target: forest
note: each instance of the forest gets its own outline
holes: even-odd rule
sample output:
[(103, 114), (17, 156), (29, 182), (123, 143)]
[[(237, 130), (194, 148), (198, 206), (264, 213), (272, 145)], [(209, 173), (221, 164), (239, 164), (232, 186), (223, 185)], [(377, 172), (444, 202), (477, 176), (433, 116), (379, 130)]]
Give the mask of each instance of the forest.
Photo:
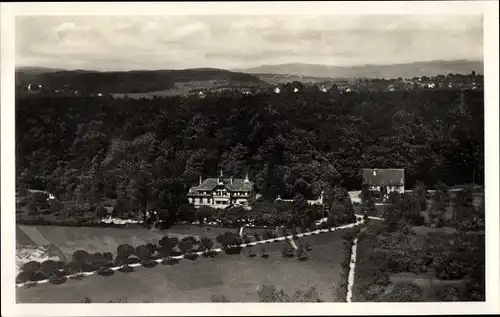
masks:
[(221, 168), (226, 176), (243, 177), (247, 173), (265, 199), (300, 196), (315, 199), (321, 191), (340, 186), (348, 190), (361, 190), (361, 168), (405, 168), (405, 187), (410, 190), (418, 181), (433, 189), (439, 181), (449, 185), (472, 183), (482, 185), (484, 178), (484, 96), (480, 91), (442, 91), (415, 91), (343, 93), (331, 90), (327, 93), (311, 91), (296, 93), (286, 90), (280, 94), (266, 92), (253, 95), (230, 94), (199, 97), (172, 97), (145, 99), (82, 97), (16, 96), (16, 186), (19, 192), (28, 188), (48, 190), (61, 200), (75, 200), (94, 205), (106, 198), (126, 200), (140, 209), (152, 205), (174, 211), (185, 201), (189, 187), (198, 183), (199, 177), (215, 177)]

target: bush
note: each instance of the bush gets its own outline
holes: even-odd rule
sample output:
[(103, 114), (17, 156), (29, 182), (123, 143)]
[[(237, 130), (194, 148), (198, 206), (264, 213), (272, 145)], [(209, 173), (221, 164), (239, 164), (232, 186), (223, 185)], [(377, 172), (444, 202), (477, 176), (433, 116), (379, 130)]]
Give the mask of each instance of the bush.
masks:
[(177, 245), (180, 251), (184, 254), (192, 250), (193, 246), (194, 246), (191, 240), (187, 239), (181, 239), (183, 240), (179, 241), (178, 245)]
[(38, 271), (34, 273), (33, 272), (31, 280), (36, 282), (44, 280), (48, 278), (46, 275), (39, 271)]
[(366, 299), (370, 301), (375, 299), (386, 290), (386, 286), (379, 284), (371, 284), (362, 292)]
[(237, 234), (233, 232), (224, 232), (226, 233), (217, 236), (216, 241), (221, 244), (223, 248), (226, 248), (230, 246), (234, 246), (242, 244), (242, 241), (238, 234)]
[(97, 274), (101, 275), (102, 276), (109, 276), (114, 275), (115, 271), (110, 269), (111, 268), (101, 268), (97, 270)]
[(125, 273), (130, 273), (135, 271), (135, 269), (134, 268), (129, 266), (130, 265), (125, 265), (119, 269), (120, 272)]
[(291, 298), (286, 294), (284, 292), (282, 289), (278, 291), (275, 285), (262, 285), (259, 289), (257, 294), (259, 299), (259, 302), (291, 302)]
[(179, 259), (169, 259), (163, 262), (163, 263), (167, 265), (173, 265), (179, 263)]
[(221, 295), (212, 295), (211, 297), (211, 301), (214, 302), (230, 302), (225, 296)]
[(214, 241), (211, 238), (207, 237), (202, 237), (200, 240), (200, 249), (203, 251), (207, 251), (212, 249), (214, 245)]
[(294, 255), (294, 248), (291, 246), (287, 244), (285, 244), (282, 249), (282, 257), (285, 258), (293, 257)]
[(394, 255), (389, 258), (388, 265), (388, 267), (389, 271), (394, 273), (403, 272), (409, 272), (410, 270), (411, 265), (411, 261), (409, 257), (400, 255)]
[(441, 264), (436, 270), (436, 275), (439, 279), (444, 280), (457, 280), (461, 279), (469, 273), (470, 273), (471, 269), (470, 265), (465, 261), (458, 259), (450, 259)]
[(446, 286), (440, 290), (437, 291), (438, 299), (438, 300), (443, 301), (460, 301), (460, 294), (457, 288), (452, 286)]
[(260, 241), (261, 240), (261, 236), (256, 232), (255, 231), (254, 236), (256, 241)]
[(264, 231), (262, 236), (264, 240), (267, 240), (275, 238), (277, 236), (271, 231), (268, 230)]
[(24, 272), (28, 272), (32, 273), (38, 271), (40, 268), (40, 263), (36, 261), (31, 261), (26, 263), (25, 263), (22, 268), (23, 273)]
[(266, 252), (266, 250), (264, 246), (263, 245), (260, 252), (260, 256), (263, 258), (268, 258), (269, 256)]
[(72, 262), (66, 263), (63, 267), (63, 269), (71, 274), (73, 274), (81, 272), (82, 268), (82, 264), (74, 261), (70, 261)]
[(57, 273), (61, 267), (59, 263), (55, 261), (51, 260), (48, 260), (41, 263), (39, 271), (45, 275), (46, 276), (51, 277), (57, 274)]
[(388, 295), (385, 301), (392, 302), (410, 302), (421, 301), (422, 292), (418, 286), (414, 284), (396, 284), (393, 289)]
[(53, 284), (57, 285), (62, 284), (68, 280), (68, 278), (64, 276), (58, 276), (60, 277), (56, 277), (52, 278), (49, 280), (51, 284)]
[(307, 260), (308, 256), (304, 245), (302, 244), (301, 243), (298, 247), (297, 251), (296, 249), (297, 257), (300, 261), (304, 261)]
[(32, 275), (33, 277), (34, 272), (30, 271), (23, 271), (19, 273), (16, 278), (16, 284), (25, 283), (31, 280), (32, 280)]
[(189, 260), (194, 261), (198, 256), (199, 255), (195, 253), (190, 250), (185, 254), (185, 258)]
[(152, 268), (158, 265), (158, 262), (153, 260), (146, 260), (141, 263), (142, 266), (146, 268)]
[(112, 262), (113, 260), (113, 254), (110, 252), (107, 252), (103, 253), (103, 258), (108, 262)]
[(151, 258), (153, 252), (151, 246), (144, 245), (140, 245), (135, 248), (134, 253), (142, 262)]
[(74, 252), (72, 256), (73, 261), (83, 264), (89, 260), (89, 253), (83, 250), (78, 250)]

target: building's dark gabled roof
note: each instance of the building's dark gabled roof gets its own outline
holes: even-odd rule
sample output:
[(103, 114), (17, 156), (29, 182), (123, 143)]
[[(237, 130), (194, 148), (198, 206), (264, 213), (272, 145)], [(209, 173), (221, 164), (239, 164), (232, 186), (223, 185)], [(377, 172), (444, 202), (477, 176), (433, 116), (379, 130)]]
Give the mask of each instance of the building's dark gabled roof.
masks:
[[(223, 179), (224, 185), (227, 189), (229, 191), (249, 192), (253, 189), (254, 183), (250, 181), (246, 182), (245, 183), (245, 179), (233, 179), (231, 184), (231, 179), (227, 178)], [(211, 191), (215, 189), (218, 185), (218, 178), (207, 178), (199, 185), (191, 187), (188, 195), (195, 195), (199, 196), (199, 191)]]
[(363, 185), (380, 186), (404, 186), (404, 169), (363, 169)]

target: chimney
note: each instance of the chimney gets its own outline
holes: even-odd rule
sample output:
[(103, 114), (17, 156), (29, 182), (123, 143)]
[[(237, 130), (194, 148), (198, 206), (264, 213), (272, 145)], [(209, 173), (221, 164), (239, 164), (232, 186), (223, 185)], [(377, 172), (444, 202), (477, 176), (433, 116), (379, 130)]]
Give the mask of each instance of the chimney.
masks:
[(202, 183), (202, 177), (200, 174), (199, 179), (199, 185), (203, 184)]
[(233, 177), (232, 175), (230, 179), (231, 185), (233, 184)]
[(223, 181), (223, 172), (221, 168), (220, 173), (220, 174), (218, 178), (218, 184), (221, 184)]
[(247, 183), (249, 182), (248, 173), (247, 171), (246, 176), (244, 182)]

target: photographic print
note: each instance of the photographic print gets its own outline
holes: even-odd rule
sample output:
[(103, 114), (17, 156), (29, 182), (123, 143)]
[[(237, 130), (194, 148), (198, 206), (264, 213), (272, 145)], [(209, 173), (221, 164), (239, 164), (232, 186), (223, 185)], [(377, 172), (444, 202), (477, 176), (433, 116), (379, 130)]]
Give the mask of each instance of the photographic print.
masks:
[(15, 299), (17, 304), (174, 303), (437, 303), (486, 301), (486, 204), (485, 106), (484, 19), (483, 14), (383, 14), (330, 13), (254, 14), (236, 13), (170, 13), (160, 10), (145, 14), (35, 14), (14, 16), (15, 35), (13, 88), (15, 165)]

